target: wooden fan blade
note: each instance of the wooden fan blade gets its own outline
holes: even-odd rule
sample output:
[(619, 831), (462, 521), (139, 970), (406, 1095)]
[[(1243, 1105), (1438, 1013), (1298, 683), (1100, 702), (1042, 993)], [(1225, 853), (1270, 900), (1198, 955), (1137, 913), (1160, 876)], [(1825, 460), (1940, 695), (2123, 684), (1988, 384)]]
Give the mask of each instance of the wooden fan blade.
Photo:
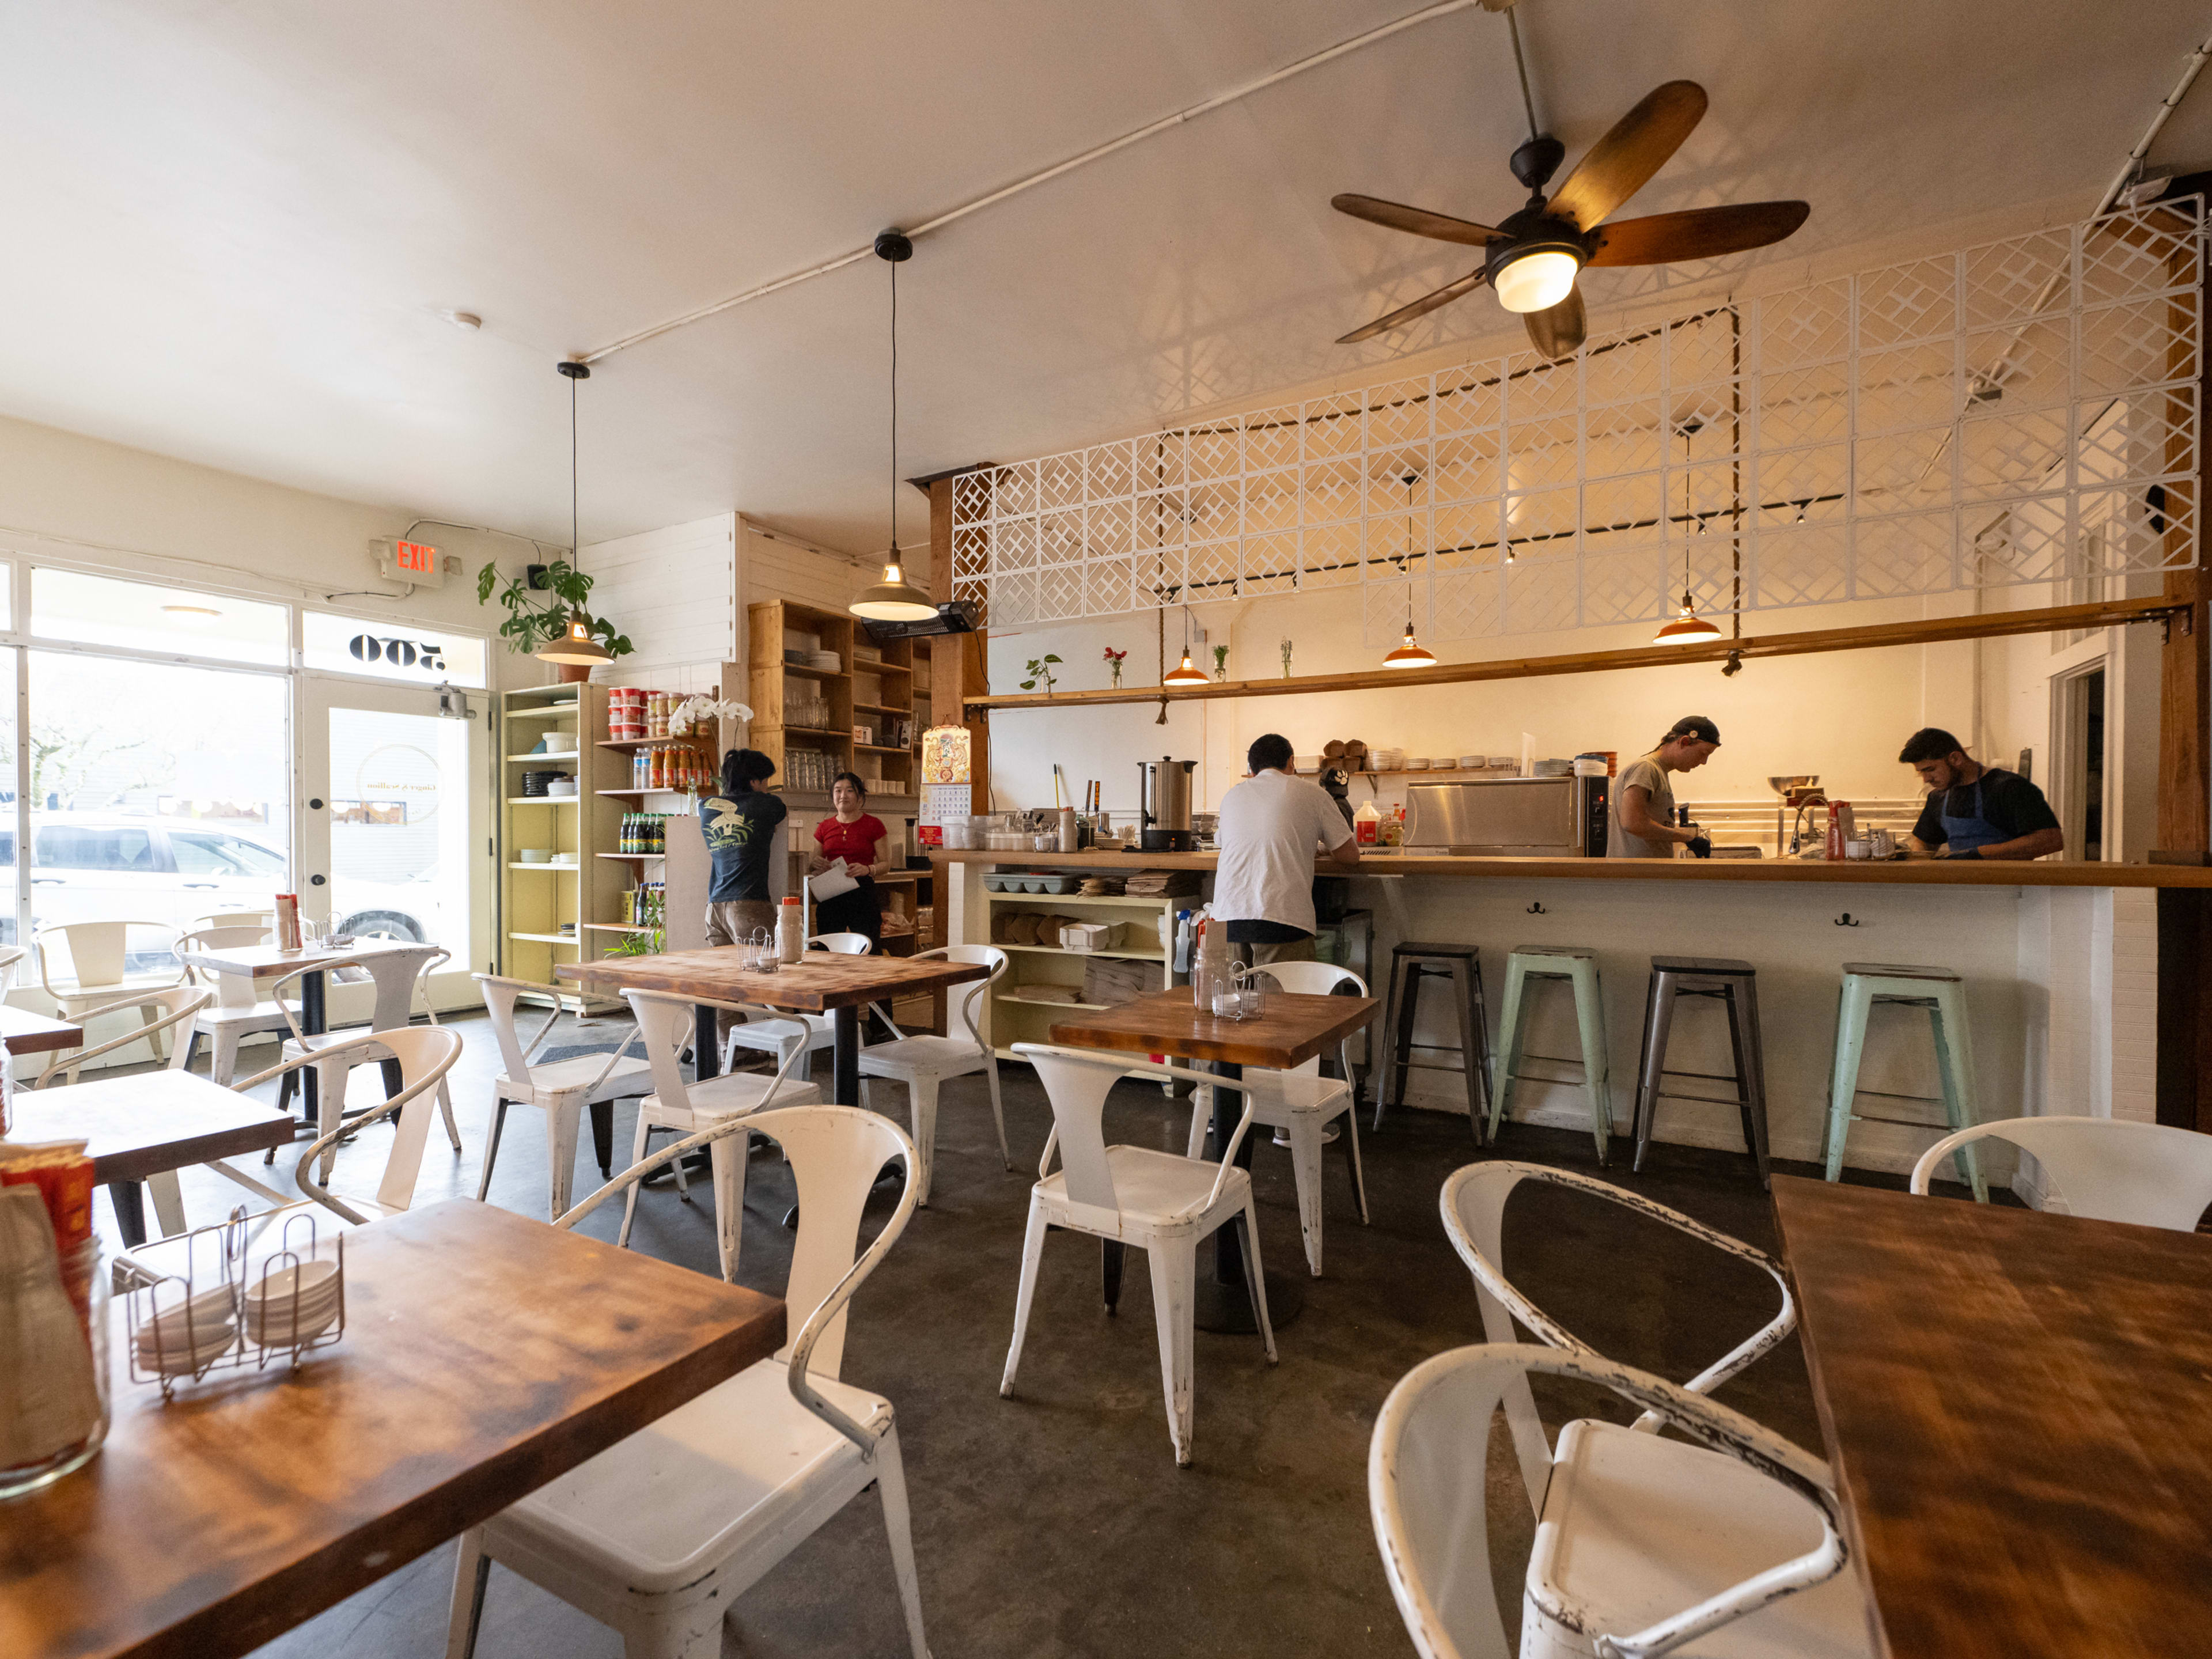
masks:
[(1621, 118), (1583, 157), (1547, 206), (1549, 213), (1569, 220), (1588, 232), (1643, 186), (1680, 146), (1705, 114), (1708, 102), (1704, 88), (1692, 81), (1673, 81), (1658, 87)]
[(1530, 339), (1539, 351), (1547, 357), (1554, 360), (1570, 356), (1581, 346), (1586, 336), (1586, 313), (1578, 289), (1571, 290), (1565, 299), (1548, 309), (1524, 313), (1524, 319)]
[(1810, 206), (1803, 201), (1776, 201), (1719, 206), (1643, 217), (1607, 224), (1599, 231), (1597, 246), (1589, 263), (1599, 266), (1646, 265), (1717, 257), (1771, 244), (1793, 234), (1808, 218)]
[(1340, 211), (1370, 222), (1437, 240), (1479, 247), (1504, 238), (1504, 233), (1493, 228), (1367, 196), (1346, 192), (1332, 198), (1332, 206)]
[(1486, 272), (1480, 269), (1338, 339), (1337, 344), (1357, 343), (1405, 325), (1462, 296), (1485, 283)]

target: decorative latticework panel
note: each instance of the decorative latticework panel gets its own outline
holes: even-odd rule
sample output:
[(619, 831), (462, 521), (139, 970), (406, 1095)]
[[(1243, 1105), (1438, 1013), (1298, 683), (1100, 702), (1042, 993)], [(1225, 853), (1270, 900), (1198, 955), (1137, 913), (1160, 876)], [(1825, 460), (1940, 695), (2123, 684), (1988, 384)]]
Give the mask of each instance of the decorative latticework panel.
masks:
[(1208, 601), (1304, 593), (1357, 606), (1369, 644), (1387, 647), (1407, 625), (1433, 641), (1636, 623), (1668, 616), (1686, 585), (1702, 611), (1724, 613), (2158, 571), (2196, 564), (2203, 205), (2191, 198), (1745, 300), (1590, 342), (1571, 361), (1511, 356), (961, 477), (954, 484), (954, 587), (1003, 627)]

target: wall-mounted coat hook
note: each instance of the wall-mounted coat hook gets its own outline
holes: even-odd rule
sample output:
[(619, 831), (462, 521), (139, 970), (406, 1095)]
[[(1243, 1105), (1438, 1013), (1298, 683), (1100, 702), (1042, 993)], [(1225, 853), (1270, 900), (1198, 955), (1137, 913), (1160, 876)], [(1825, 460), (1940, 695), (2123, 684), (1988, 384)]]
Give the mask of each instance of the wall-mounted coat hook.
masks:
[(1527, 914), (1534, 915), (1541, 915), (1547, 914), (1546, 908), (1539, 902), (1534, 902), (1527, 908)]
[(1834, 925), (1841, 927), (1856, 927), (1862, 926), (1861, 921), (1853, 918), (1849, 912), (1844, 912), (1835, 919)]

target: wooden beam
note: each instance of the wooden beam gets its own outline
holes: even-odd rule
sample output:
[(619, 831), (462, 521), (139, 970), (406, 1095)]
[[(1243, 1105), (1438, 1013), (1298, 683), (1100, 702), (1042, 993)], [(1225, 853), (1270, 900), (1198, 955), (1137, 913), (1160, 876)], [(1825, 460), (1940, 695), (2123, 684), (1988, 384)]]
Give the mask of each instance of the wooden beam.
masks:
[(2164, 619), (2184, 609), (2171, 597), (2157, 597), (1741, 638), (1681, 646), (1656, 646), (1546, 657), (1438, 665), (1431, 668), (1214, 683), (1186, 690), (1126, 687), (1119, 690), (967, 696), (969, 713), (1052, 708), (1291, 696), (1314, 693), (1376, 690), (1676, 665), (1686, 663), (1722, 663), (1738, 653), (1743, 660), (2063, 631)]

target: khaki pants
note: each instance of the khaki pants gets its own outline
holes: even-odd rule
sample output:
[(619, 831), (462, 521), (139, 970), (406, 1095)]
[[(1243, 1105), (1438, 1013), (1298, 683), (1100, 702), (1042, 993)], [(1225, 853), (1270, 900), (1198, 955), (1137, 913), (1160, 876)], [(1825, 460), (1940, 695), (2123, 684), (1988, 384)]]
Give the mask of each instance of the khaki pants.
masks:
[(1237, 962), (1248, 966), (1264, 966), (1273, 963), (1316, 960), (1312, 935), (1300, 939), (1281, 943), (1244, 943), (1230, 945), (1231, 954)]
[[(763, 927), (774, 933), (777, 921), (778, 906), (770, 901), (738, 901), (710, 902), (706, 906), (704, 922), (707, 945), (710, 947), (731, 945), (738, 942)], [(716, 1023), (718, 1043), (726, 1048), (730, 1030), (740, 1018), (726, 1011), (717, 1011)]]

